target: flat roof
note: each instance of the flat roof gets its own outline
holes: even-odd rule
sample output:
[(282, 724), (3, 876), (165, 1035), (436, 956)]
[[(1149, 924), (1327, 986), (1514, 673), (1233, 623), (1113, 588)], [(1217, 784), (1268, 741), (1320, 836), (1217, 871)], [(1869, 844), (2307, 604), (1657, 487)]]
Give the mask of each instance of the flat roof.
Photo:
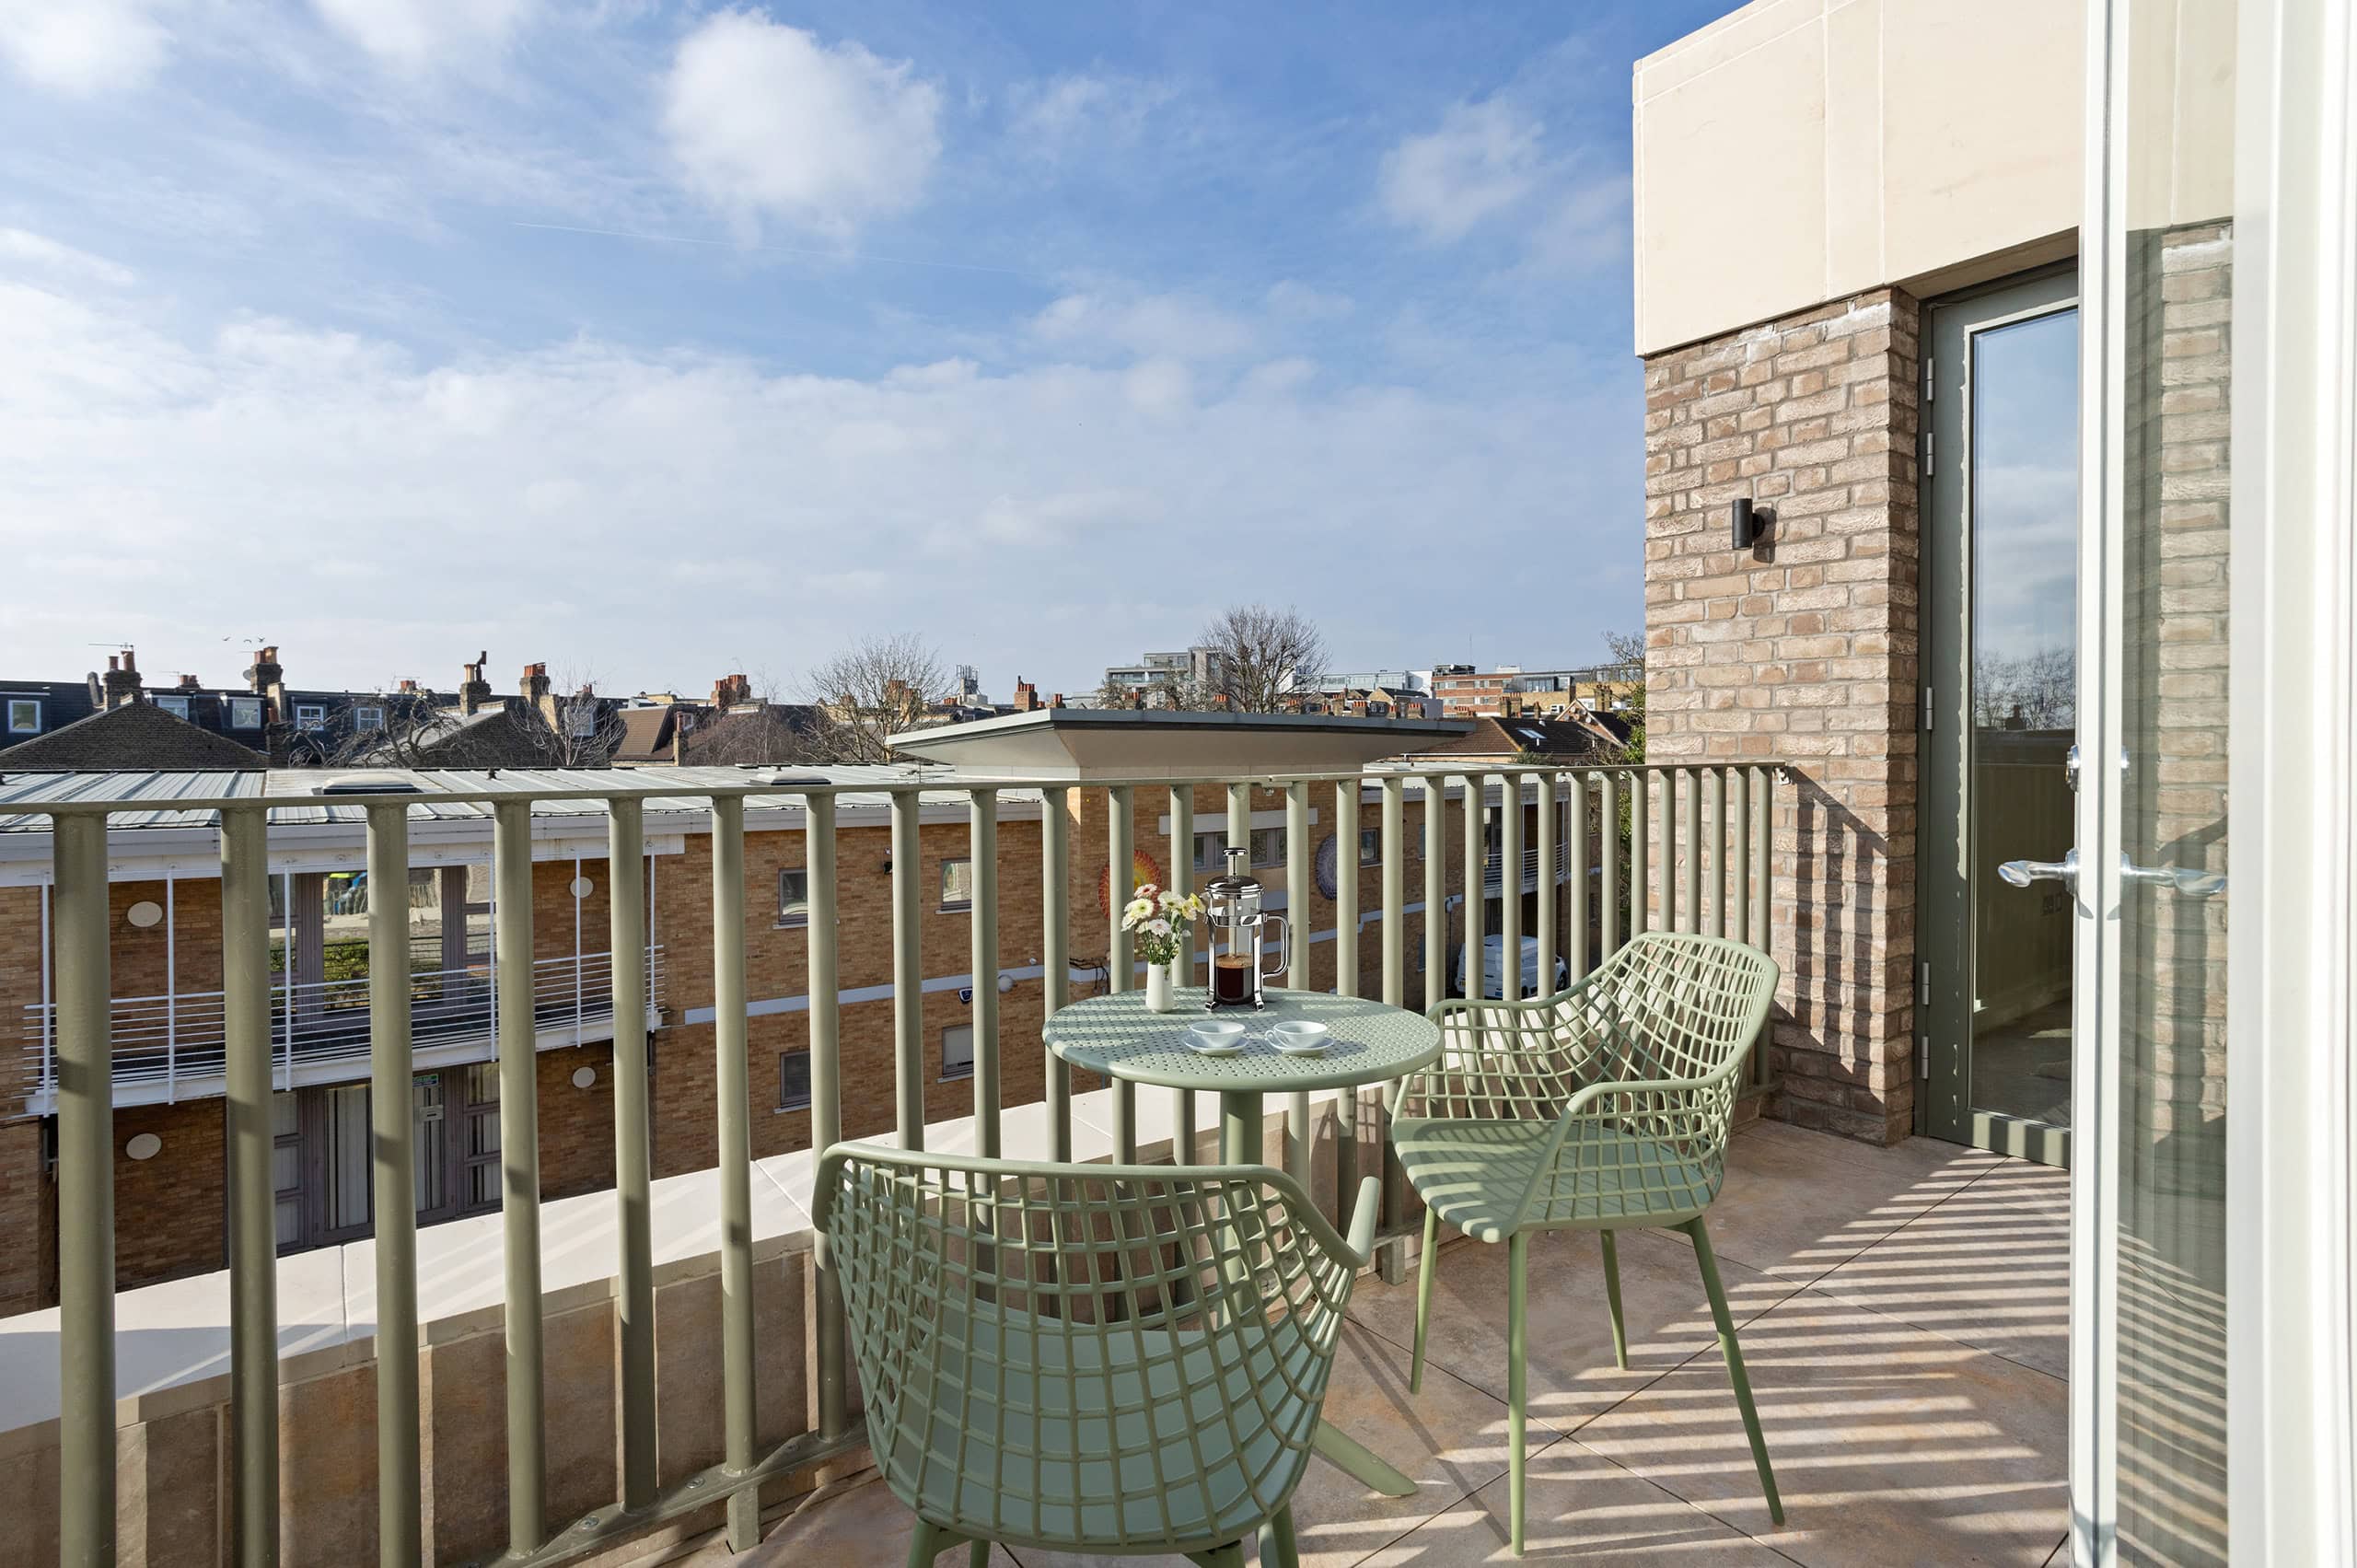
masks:
[(1210, 774), (1254, 775), (1364, 768), (1388, 759), (1405, 759), (1468, 733), (1465, 721), (1153, 709), (1064, 707), (1005, 715), (984, 721), (905, 732), (888, 738), (895, 750), (922, 760), (953, 763), (966, 776), (1089, 780), (1195, 777)]

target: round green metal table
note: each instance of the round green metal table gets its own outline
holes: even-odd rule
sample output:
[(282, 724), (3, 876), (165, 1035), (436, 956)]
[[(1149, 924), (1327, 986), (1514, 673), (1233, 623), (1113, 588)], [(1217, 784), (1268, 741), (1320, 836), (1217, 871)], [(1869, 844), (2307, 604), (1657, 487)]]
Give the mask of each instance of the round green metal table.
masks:
[[(1047, 1047), (1066, 1063), (1125, 1083), (1218, 1093), (1222, 1106), (1221, 1160), (1228, 1165), (1263, 1163), (1263, 1097), (1392, 1081), (1431, 1063), (1440, 1054), (1441, 1030), (1424, 1016), (1367, 999), (1282, 989), (1267, 990), (1263, 1010), (1230, 1009), (1206, 1015), (1202, 987), (1179, 987), (1171, 1014), (1150, 1013), (1142, 990), (1110, 993), (1072, 1004), (1048, 1017), (1043, 1032)], [(1329, 1424), (1321, 1423), (1312, 1442), (1321, 1457), (1376, 1491), (1398, 1497), (1414, 1494), (1415, 1485), (1388, 1463)], [(1236, 1019), (1247, 1024), (1247, 1044), (1234, 1056), (1205, 1056), (1186, 1045), (1188, 1025), (1207, 1016)], [(1279, 1052), (1265, 1037), (1271, 1025), (1288, 1019), (1310, 1019), (1328, 1026), (1328, 1045), (1318, 1056), (1295, 1056)]]

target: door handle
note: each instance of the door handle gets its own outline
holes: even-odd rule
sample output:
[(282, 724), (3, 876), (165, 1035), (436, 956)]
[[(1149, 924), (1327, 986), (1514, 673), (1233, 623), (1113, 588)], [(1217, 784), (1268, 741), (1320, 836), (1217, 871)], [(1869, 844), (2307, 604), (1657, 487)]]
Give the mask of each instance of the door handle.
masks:
[(2225, 874), (2174, 866), (2146, 867), (2135, 865), (2123, 852), (2121, 868), (2122, 880), (2156, 884), (2166, 887), (2180, 896), (2207, 900), (2224, 890), (2228, 883)]
[(2027, 888), (2037, 880), (2053, 880), (2061, 882), (2075, 894), (2079, 865), (2078, 854), (2074, 848), (2068, 851), (2059, 862), (2042, 862), (2022, 859), (2004, 862), (1998, 868), (1999, 875), (2007, 884), (2019, 888)]

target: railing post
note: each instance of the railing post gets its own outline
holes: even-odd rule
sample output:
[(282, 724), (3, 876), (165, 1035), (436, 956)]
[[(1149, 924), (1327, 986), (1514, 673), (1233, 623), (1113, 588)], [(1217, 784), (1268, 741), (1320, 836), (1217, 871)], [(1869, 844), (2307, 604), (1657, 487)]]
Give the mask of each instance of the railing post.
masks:
[[(1183, 897), (1192, 890), (1194, 785), (1176, 784), (1168, 791), (1169, 819), (1169, 864), (1165, 884), (1169, 890)], [(1196, 1152), (1195, 1100), (1193, 1090), (1171, 1089), (1173, 1118), (1172, 1156), (1174, 1165), (1191, 1163)], [(1192, 985), (1195, 976), (1192, 930), (1178, 944), (1172, 967), (1174, 985)]]
[(1725, 811), (1727, 840), (1724, 854), (1722, 898), (1728, 907), (1726, 934), (1740, 942), (1749, 942), (1749, 900), (1747, 882), (1751, 865), (1749, 851), (1750, 828), (1747, 769), (1737, 767), (1726, 770), (1727, 798)]
[[(1042, 790), (1042, 954), (1045, 1016), (1052, 1016), (1069, 1001), (1069, 934), (1070, 827), (1068, 789), (1052, 785)], [(1051, 1132), (1052, 1158), (1058, 1163), (1069, 1162), (1073, 1152), (1070, 1067), (1059, 1056), (1043, 1047), (1045, 1085)]]
[(369, 884), (368, 962), (374, 1252), (377, 1274), (377, 1387), (379, 1559), (390, 1568), (420, 1562), (422, 1538), (414, 1170), (414, 1115), (408, 924), (405, 895), (408, 877), (407, 803), (372, 801), (366, 808), (366, 862)]
[(1428, 772), (1420, 778), (1422, 796), (1422, 826), (1423, 862), (1423, 1007), (1428, 1011), (1446, 997), (1448, 919), (1446, 908), (1446, 775)]
[(1486, 813), (1486, 777), (1479, 772), (1464, 775), (1465, 792), (1463, 823), (1465, 870), (1464, 876), (1463, 939), (1460, 949), (1464, 993), (1469, 999), (1480, 999), (1485, 994), (1486, 842), (1484, 817)]
[(1689, 934), (1701, 931), (1701, 898), (1703, 852), (1701, 820), (1701, 808), (1704, 777), (1701, 770), (1684, 770), (1679, 834), (1684, 843), (1685, 854), (1682, 865), (1682, 893), (1677, 929)]
[(116, 1550), (117, 1467), (115, 1387), (110, 908), (107, 857), (108, 816), (102, 812), (61, 814), (52, 819), (56, 1008), (58, 1043), (57, 1156), (61, 1396), (59, 1442), (61, 1563), (111, 1564)]
[[(1761, 950), (1774, 955), (1772, 919), (1773, 877), (1774, 787), (1779, 771), (1771, 767), (1755, 770), (1755, 796), (1759, 818), (1752, 844), (1753, 868), (1751, 940)], [(1753, 1084), (1765, 1086), (1771, 1080), (1770, 1047), (1772, 1040), (1773, 1010), (1763, 1023), (1753, 1051)]]
[(1699, 887), (1705, 899), (1697, 894), (1700, 930), (1714, 937), (1724, 935), (1724, 891), (1726, 883), (1724, 771), (1710, 767), (1698, 775), (1703, 792), (1704, 824), (1700, 833), (1693, 836), (1689, 874), (1689, 889)]
[(266, 1568), (278, 1561), (277, 1349), (275, 1281), (275, 1202), (268, 955), (269, 927), (266, 807), (238, 805), (221, 812), (223, 1022), (229, 1150), (227, 1169), (232, 1311), (232, 1447), (236, 1560), (245, 1568)]
[[(720, 1206), (725, 1468), (732, 1474), (744, 1474), (754, 1463), (757, 1401), (751, 1245), (749, 1028), (747, 993), (743, 796), (713, 796), (713, 931), (717, 1158)], [(749, 1485), (730, 1493), (726, 1534), (731, 1550), (745, 1552), (759, 1543), (759, 1488)]]
[(924, 1145), (925, 1104), (923, 975), (921, 964), (921, 795), (913, 788), (898, 788), (890, 795), (890, 841), (893, 1013), (895, 1030), (895, 1095), (897, 1132), (902, 1148), (920, 1151)]
[(1001, 1075), (998, 926), (999, 896), (996, 873), (996, 791), (988, 787), (970, 790), (970, 954), (971, 1025), (973, 1033), (973, 1093), (976, 1152), (982, 1158), (997, 1158), (1001, 1152)]
[(1335, 994), (1353, 998), (1360, 993), (1361, 975), (1359, 957), (1361, 865), (1359, 842), (1363, 780), (1354, 778), (1336, 783), (1333, 794), (1335, 821), (1331, 834), (1336, 847), (1335, 889), (1336, 946)]
[(1509, 1002), (1522, 996), (1521, 949), (1523, 913), (1521, 884), (1523, 861), (1522, 773), (1509, 770), (1500, 774), (1502, 791), (1500, 848), (1501, 889), (1502, 998)]
[[(1109, 991), (1121, 993), (1133, 986), (1133, 943), (1131, 934), (1121, 929), (1122, 912), (1134, 889), (1133, 789), (1126, 785), (1114, 785), (1107, 790), (1109, 861), (1107, 892), (1107, 912), (1109, 930)], [(1115, 1162), (1136, 1163), (1136, 1086), (1126, 1080), (1115, 1080), (1110, 1086), (1113, 1108)]]
[[(1563, 847), (1570, 893), (1565, 947), (1569, 976), (1576, 981), (1591, 970), (1588, 819), (1590, 773), (1575, 772), (1569, 775), (1570, 792), (1563, 828), (1569, 841)], [(1617, 834), (1617, 820), (1608, 819), (1604, 824), (1607, 836)], [(1605, 847), (1602, 853), (1609, 858), (1613, 850)]]
[[(1630, 772), (1629, 904), (1626, 930), (1631, 936), (1647, 930), (1646, 911), (1649, 780), (1646, 772), (1638, 769)], [(1620, 828), (1617, 792), (1618, 773), (1606, 773), (1602, 799), (1606, 851), (1602, 956), (1608, 957), (1620, 947), (1620, 904), (1618, 848)]]
[[(1315, 849), (1309, 823), (1309, 784), (1296, 780), (1287, 784), (1285, 796), (1286, 911), (1292, 943), (1285, 984), (1293, 990), (1310, 989), (1310, 946), (1306, 916), (1311, 903)], [(1237, 785), (1230, 787), (1230, 831), (1238, 819)], [(1246, 823), (1248, 845), (1248, 790), (1242, 796), (1241, 819)]]
[(1380, 781), (1380, 839), (1382, 923), (1381, 943), (1381, 998), (1387, 1006), (1404, 1006), (1405, 964), (1406, 842), (1405, 837), (1404, 779), (1394, 772)]
[(520, 1556), (536, 1551), (545, 1539), (544, 1401), (540, 1240), (536, 1035), (532, 985), (532, 874), (529, 801), (500, 800), (493, 805), (493, 916), (505, 1291), (505, 1327), (509, 1531), (510, 1551)]
[[(808, 1012), (807, 1025), (811, 1088), (811, 1149), (818, 1154), (842, 1139), (842, 1121), (836, 800), (830, 794), (806, 796), (805, 862), (809, 913), (807, 934)], [(825, 1237), (819, 1237), (814, 1249), (819, 1423), (822, 1436), (838, 1436), (847, 1425), (847, 1345), (841, 1284)]]
[(1558, 942), (1558, 875), (1562, 869), (1558, 835), (1559, 820), (1557, 777), (1551, 767), (1538, 775), (1536, 786), (1536, 855), (1538, 869), (1534, 932), (1538, 945), (1537, 954), (1538, 995), (1552, 995), (1558, 990), (1554, 978)]
[(612, 1004), (612, 1056), (619, 1287), (616, 1294), (620, 1388), (621, 1506), (629, 1511), (652, 1504), (657, 1488), (655, 1321), (651, 1234), (651, 1132), (646, 1029), (647, 952), (643, 802), (633, 796), (609, 799), (609, 977)]

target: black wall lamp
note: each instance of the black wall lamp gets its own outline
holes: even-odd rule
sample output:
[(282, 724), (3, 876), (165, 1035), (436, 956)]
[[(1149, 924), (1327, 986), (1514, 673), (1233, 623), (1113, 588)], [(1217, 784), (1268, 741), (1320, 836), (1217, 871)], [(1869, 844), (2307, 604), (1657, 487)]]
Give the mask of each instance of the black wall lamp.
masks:
[(1730, 506), (1731, 538), (1732, 549), (1747, 550), (1760, 542), (1773, 520), (1773, 509), (1756, 509), (1753, 501), (1747, 497), (1734, 499)]

